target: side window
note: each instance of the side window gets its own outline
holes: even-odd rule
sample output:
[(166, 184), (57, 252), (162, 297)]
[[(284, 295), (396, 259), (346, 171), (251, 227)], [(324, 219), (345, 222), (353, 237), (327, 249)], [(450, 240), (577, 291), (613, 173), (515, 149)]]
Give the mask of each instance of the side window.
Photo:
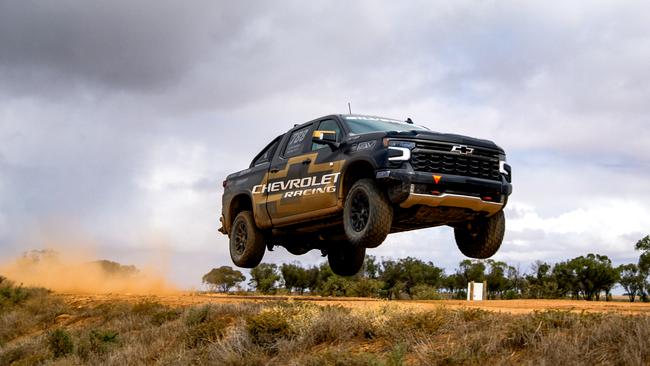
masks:
[[(325, 131), (335, 131), (337, 135), (337, 140), (339, 140), (341, 135), (341, 130), (337, 122), (333, 120), (325, 120), (320, 122), (316, 130)], [(328, 146), (326, 144), (322, 144), (312, 143), (311, 149), (312, 151), (321, 149)]]
[(293, 132), (289, 138), (287, 144), (283, 153), (283, 157), (292, 157), (298, 155), (302, 152), (304, 144), (305, 139), (307, 136), (310, 129), (311, 125), (307, 126)]
[(273, 156), (276, 149), (280, 141), (280, 138), (277, 138), (269, 144), (262, 152), (260, 152), (253, 162), (252, 161), (251, 167), (259, 165), (270, 161), (270, 160)]

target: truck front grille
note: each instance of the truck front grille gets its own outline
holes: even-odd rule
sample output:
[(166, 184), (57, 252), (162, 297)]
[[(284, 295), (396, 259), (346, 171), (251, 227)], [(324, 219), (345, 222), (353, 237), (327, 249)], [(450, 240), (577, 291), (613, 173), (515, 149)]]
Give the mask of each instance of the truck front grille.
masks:
[(411, 165), (415, 171), (465, 176), (493, 180), (500, 180), (499, 165), (499, 161), (498, 157), (490, 157), (466, 155), (462, 155), (455, 153), (448, 153), (428, 151), (419, 151), (416, 148), (411, 155)]

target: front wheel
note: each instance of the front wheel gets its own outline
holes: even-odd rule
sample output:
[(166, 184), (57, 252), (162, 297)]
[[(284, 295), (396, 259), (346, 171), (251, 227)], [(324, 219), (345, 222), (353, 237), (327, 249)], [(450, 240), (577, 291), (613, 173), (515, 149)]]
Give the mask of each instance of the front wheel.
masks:
[(365, 253), (366, 249), (363, 247), (356, 247), (347, 242), (341, 242), (339, 245), (332, 247), (328, 254), (328, 262), (330, 267), (335, 274), (342, 276), (351, 276), (357, 274), (362, 267), (365, 257)]
[(242, 211), (234, 219), (230, 235), (230, 252), (231, 258), (234, 264), (240, 267), (247, 268), (252, 268), (258, 265), (261, 261), (264, 255), (266, 247), (265, 248), (263, 233), (257, 228), (251, 211)]
[(380, 190), (372, 179), (361, 179), (353, 184), (345, 199), (344, 210), (344, 228), (346, 236), (350, 243), (355, 246), (367, 248), (374, 248), (378, 246), (383, 242), (390, 231), (393, 217), (393, 210), (384, 192)]
[(505, 231), (505, 218), (502, 210), (489, 217), (472, 220), (462, 226), (454, 228), (455, 237), (457, 245), (461, 252), (467, 257), (479, 259), (485, 259), (490, 257), (496, 253), (500, 247), (502, 243)]

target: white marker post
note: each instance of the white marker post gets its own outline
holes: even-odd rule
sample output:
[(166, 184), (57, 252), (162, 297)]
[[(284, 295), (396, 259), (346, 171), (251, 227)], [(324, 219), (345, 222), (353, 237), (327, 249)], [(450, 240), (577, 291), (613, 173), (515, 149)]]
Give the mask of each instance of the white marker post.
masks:
[(467, 297), (467, 301), (481, 301), (487, 298), (487, 285), (486, 281), (479, 283), (472, 281), (468, 283)]

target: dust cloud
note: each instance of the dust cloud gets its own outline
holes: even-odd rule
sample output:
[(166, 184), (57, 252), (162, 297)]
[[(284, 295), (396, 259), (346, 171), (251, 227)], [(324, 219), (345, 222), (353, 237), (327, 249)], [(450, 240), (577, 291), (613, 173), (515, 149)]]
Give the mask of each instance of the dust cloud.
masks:
[(110, 293), (131, 294), (156, 294), (177, 292), (176, 288), (166, 280), (163, 274), (151, 268), (138, 269), (131, 265), (123, 265), (115, 262), (93, 258), (89, 250), (85, 248), (68, 248), (64, 252), (53, 249), (35, 250), (25, 253), (20, 257), (0, 265), (0, 274), (21, 285), (43, 287), (62, 293), (73, 293), (106, 294)]

